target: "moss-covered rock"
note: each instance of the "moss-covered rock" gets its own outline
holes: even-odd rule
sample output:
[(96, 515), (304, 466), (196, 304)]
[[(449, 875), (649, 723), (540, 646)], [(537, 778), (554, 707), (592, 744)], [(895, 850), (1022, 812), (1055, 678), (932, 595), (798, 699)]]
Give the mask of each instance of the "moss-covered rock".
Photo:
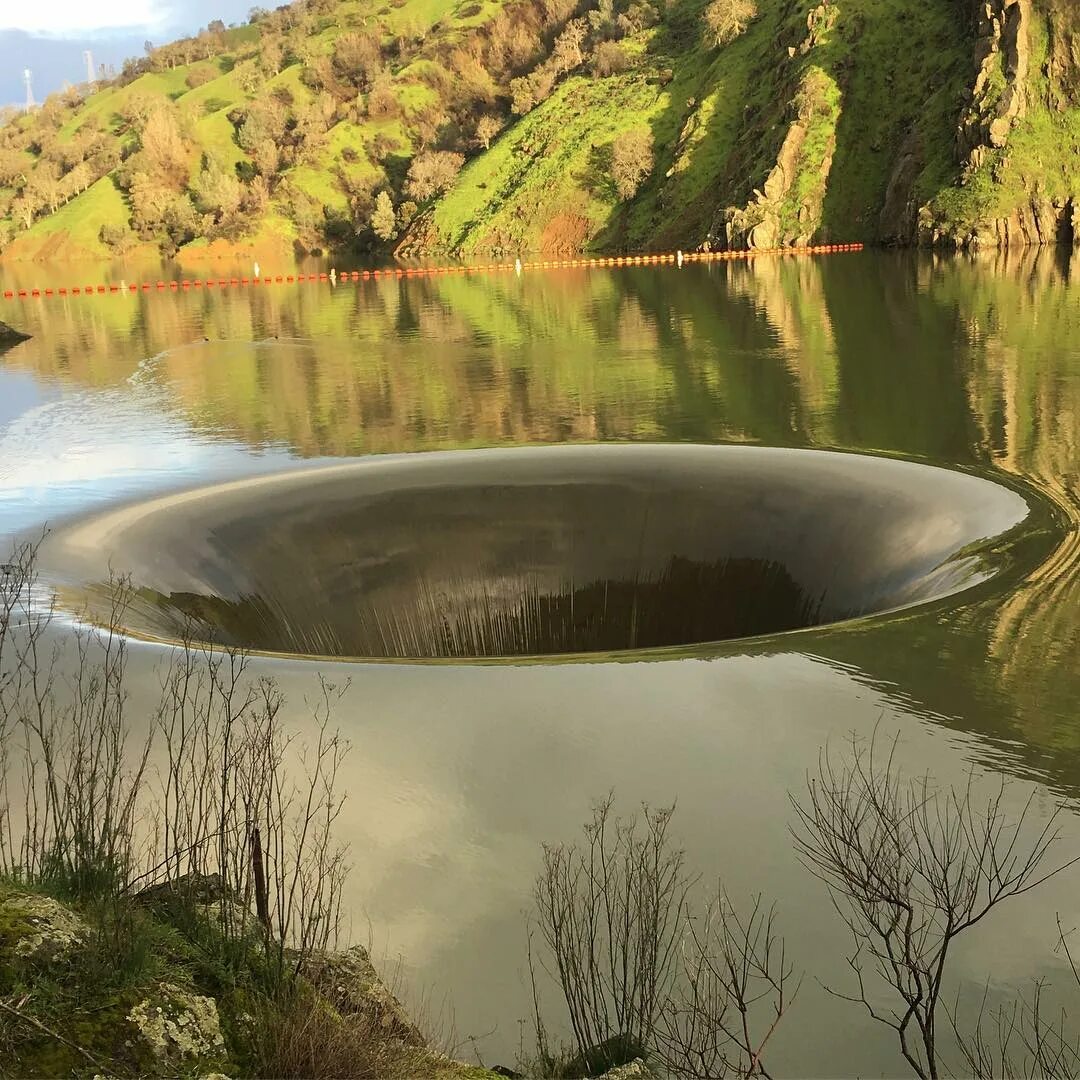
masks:
[(366, 949), (360, 945), (341, 952), (316, 954), (307, 962), (306, 973), (315, 989), (344, 1016), (363, 1016), (370, 1019), (378, 1030), (410, 1046), (424, 1046), (425, 1040), (399, 1000), (389, 989), (378, 973)]
[[(268, 969), (267, 939), (256, 923), (250, 948), (245, 932), (233, 937), (222, 932), (216, 917), (238, 904), (211, 879), (191, 879), (182, 885), (134, 899), (89, 900), (76, 910), (54, 898), (0, 880), (0, 995), (16, 1005), (0, 1014), (0, 1076), (85, 1080), (153, 1076), (216, 1080), (305, 1067), (306, 1054), (313, 1070), (377, 1066), (363, 1075), (385, 1075), (430, 1077), (434, 1080), (494, 1080), (495, 1074), (452, 1059), (432, 1049), (361, 947), (304, 958), (296, 984), (281, 985)], [(300, 958), (287, 951), (289, 973)]]
[(619, 1066), (604, 1073), (600, 1080), (654, 1080), (655, 1075), (649, 1068), (646, 1062), (640, 1057), (624, 1065)]
[(212, 998), (196, 994), (170, 983), (161, 983), (129, 1012), (127, 1018), (155, 1060), (162, 1066), (189, 1064), (209, 1067), (225, 1059), (225, 1042), (221, 1031), (216, 1001)]
[(80, 916), (51, 897), (27, 893), (13, 893), (0, 902), (0, 949), (11, 957), (45, 963), (66, 959), (76, 949), (85, 943), (90, 929)]

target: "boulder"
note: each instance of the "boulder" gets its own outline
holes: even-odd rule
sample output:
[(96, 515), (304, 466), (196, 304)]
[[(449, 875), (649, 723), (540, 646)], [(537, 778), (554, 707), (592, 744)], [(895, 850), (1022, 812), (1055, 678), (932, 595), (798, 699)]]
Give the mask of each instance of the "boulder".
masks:
[[(614, 1035), (590, 1047), (567, 1062), (562, 1072), (565, 1077), (603, 1077), (607, 1080), (629, 1080), (638, 1074), (632, 1073), (619, 1074), (619, 1068), (626, 1069), (643, 1058), (644, 1048), (630, 1034)], [(639, 1074), (647, 1078), (649, 1073)]]
[(426, 1041), (399, 1000), (386, 985), (375, 968), (366, 949), (358, 945), (341, 952), (322, 952), (313, 954), (306, 963), (304, 974), (320, 994), (344, 1016), (358, 1016), (367, 1019), (387, 1036), (410, 1046), (425, 1047)]
[(598, 1080), (655, 1080), (655, 1075), (649, 1068), (644, 1059), (639, 1057), (625, 1064), (610, 1070), (602, 1075)]
[(214, 999), (193, 993), (177, 985), (162, 982), (156, 987), (155, 991), (132, 1008), (127, 1017), (143, 1043), (159, 1066), (175, 1068), (223, 1061), (225, 1054), (225, 1042), (221, 1032), (217, 1005)]
[(74, 912), (50, 897), (25, 893), (8, 895), (0, 904), (0, 946), (20, 958), (47, 963), (65, 959), (86, 941), (89, 929), (85, 922)]
[(151, 907), (168, 906), (179, 901), (192, 902), (205, 905), (220, 901), (229, 897), (229, 890), (218, 873), (207, 874), (189, 873), (172, 880), (167, 880), (149, 886), (139, 891), (135, 897), (137, 901)]
[(0, 351), (6, 348), (28, 339), (29, 335), (23, 333), (0, 321)]
[(136, 902), (152, 909), (158, 917), (172, 924), (182, 924), (189, 915), (193, 914), (226, 931), (234, 938), (244, 937), (255, 943), (262, 939), (263, 931), (256, 917), (234, 894), (218, 873), (207, 874), (189, 873), (176, 878), (151, 885), (134, 894)]

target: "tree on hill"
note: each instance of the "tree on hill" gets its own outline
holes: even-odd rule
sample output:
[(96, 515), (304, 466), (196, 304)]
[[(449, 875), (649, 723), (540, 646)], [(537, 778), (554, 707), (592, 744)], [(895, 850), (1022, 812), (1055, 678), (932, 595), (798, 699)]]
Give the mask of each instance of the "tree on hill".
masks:
[(450, 187), (464, 164), (464, 156), (458, 153), (443, 151), (423, 151), (414, 158), (409, 168), (405, 188), (407, 194), (421, 204)]
[(192, 183), (192, 191), (199, 209), (214, 216), (217, 222), (237, 213), (240, 208), (243, 195), (243, 188), (234, 171), (215, 159), (210, 159)]
[(397, 231), (396, 217), (391, 197), (386, 191), (381, 191), (376, 197), (374, 210), (371, 215), (370, 224), (375, 236), (384, 241), (389, 241), (395, 238)]
[(369, 32), (347, 32), (339, 37), (335, 43), (332, 58), (332, 65), (337, 76), (356, 87), (365, 88), (371, 84), (384, 67), (381, 46), (378, 36)]
[(709, 32), (719, 48), (738, 38), (758, 15), (756, 0), (713, 0), (705, 9), (703, 17)]
[(12, 147), (0, 147), (0, 188), (10, 187), (17, 188), (25, 184), (28, 167), (22, 155)]
[(183, 185), (187, 178), (189, 170), (189, 150), (181, 130), (175, 108), (159, 104), (148, 115), (140, 137), (139, 155), (142, 167), (148, 175), (163, 183), (177, 188)]
[(621, 46), (613, 41), (605, 41), (598, 46), (595, 52), (593, 60), (593, 71), (596, 76), (603, 78), (625, 72), (629, 66), (629, 59)]
[(503, 121), (497, 116), (490, 114), (484, 114), (478, 122), (476, 129), (476, 141), (483, 150), (489, 149), (491, 142), (503, 128)]
[(639, 127), (622, 132), (612, 143), (612, 157), (611, 170), (617, 193), (623, 201), (629, 200), (636, 194), (642, 182), (651, 172), (654, 164), (653, 139), (651, 132), (647, 128)]

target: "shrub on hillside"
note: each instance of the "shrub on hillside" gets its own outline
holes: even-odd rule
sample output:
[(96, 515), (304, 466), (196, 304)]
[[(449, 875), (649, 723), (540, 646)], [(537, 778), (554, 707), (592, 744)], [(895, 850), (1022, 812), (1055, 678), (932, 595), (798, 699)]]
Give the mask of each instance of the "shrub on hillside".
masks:
[(613, 140), (611, 165), (612, 177), (619, 197), (624, 201), (631, 199), (637, 192), (641, 184), (652, 171), (654, 160), (652, 134), (646, 128), (640, 127), (623, 132)]
[(529, 75), (511, 81), (512, 111), (515, 115), (524, 115), (550, 96), (554, 88), (556, 77), (553, 71), (545, 66), (537, 69)]
[(397, 234), (395, 211), (389, 194), (384, 191), (376, 195), (375, 208), (371, 215), (370, 222), (371, 227), (376, 237), (383, 241), (391, 241)]
[(503, 121), (497, 116), (490, 114), (486, 114), (478, 120), (475, 136), (477, 144), (486, 151), (493, 140), (503, 128)]
[(384, 74), (377, 77), (371, 87), (367, 100), (368, 115), (374, 120), (390, 119), (400, 114), (400, 106), (388, 76)]
[(447, 189), (453, 182), (464, 164), (464, 156), (458, 153), (442, 151), (423, 151), (415, 157), (409, 167), (405, 188), (407, 194), (418, 202), (422, 203)]
[(400, 149), (401, 145), (398, 139), (385, 132), (377, 132), (369, 144), (368, 151), (370, 159), (375, 162), (382, 163), (392, 153)]
[(115, 254), (121, 255), (130, 250), (136, 243), (136, 238), (129, 227), (110, 223), (104, 223), (99, 231), (99, 240)]
[(600, 77), (607, 77), (625, 72), (629, 66), (629, 60), (623, 48), (614, 41), (604, 41), (597, 47), (593, 60), (593, 68), (594, 74)]
[(214, 68), (206, 66), (200, 66), (192, 69), (186, 77), (185, 82), (189, 88), (194, 89), (214, 80), (217, 76), (217, 72)]
[(383, 68), (381, 45), (377, 35), (370, 32), (349, 32), (340, 36), (335, 43), (332, 59), (333, 68), (338, 77), (358, 87), (370, 85)]
[(704, 20), (710, 35), (719, 48), (738, 38), (758, 15), (756, 0), (713, 0), (704, 11)]
[(660, 16), (655, 6), (647, 0), (634, 0), (626, 11), (618, 17), (618, 22), (624, 34), (630, 34), (654, 26), (659, 20)]

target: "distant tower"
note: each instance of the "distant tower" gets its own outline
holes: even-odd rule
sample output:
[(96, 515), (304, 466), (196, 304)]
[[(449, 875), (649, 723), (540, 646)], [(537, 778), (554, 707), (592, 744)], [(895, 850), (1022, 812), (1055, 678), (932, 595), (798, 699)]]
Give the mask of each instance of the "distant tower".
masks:
[(32, 74), (30, 68), (25, 68), (23, 74), (26, 91), (26, 108), (28, 112), (35, 106), (32, 88)]
[(87, 81), (91, 83), (95, 81), (95, 76), (92, 52), (86, 49), (83, 53), (83, 57), (86, 67), (87, 77)]

